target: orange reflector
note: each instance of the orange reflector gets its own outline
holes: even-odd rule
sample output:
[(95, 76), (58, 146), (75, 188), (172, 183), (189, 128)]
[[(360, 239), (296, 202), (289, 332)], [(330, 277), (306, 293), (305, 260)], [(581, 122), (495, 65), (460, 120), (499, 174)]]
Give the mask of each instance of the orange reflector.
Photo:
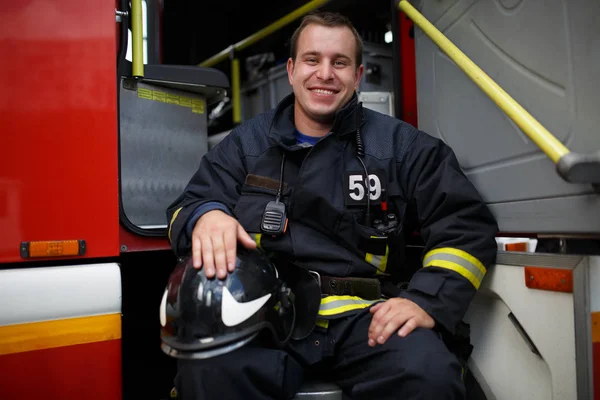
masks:
[(24, 242), (21, 243), (21, 256), (24, 258), (51, 257), (74, 256), (83, 255), (85, 252), (85, 240), (63, 240), (61, 241), (46, 241)]
[(505, 245), (506, 251), (526, 252), (527, 250), (527, 243), (523, 242), (518, 242), (514, 243), (509, 243)]
[(600, 343), (600, 312), (593, 312), (591, 313), (592, 325), (592, 342), (595, 343)]
[(572, 293), (573, 291), (573, 274), (571, 269), (548, 268), (544, 267), (525, 267), (524, 271), (525, 275), (525, 282), (527, 287), (533, 289)]

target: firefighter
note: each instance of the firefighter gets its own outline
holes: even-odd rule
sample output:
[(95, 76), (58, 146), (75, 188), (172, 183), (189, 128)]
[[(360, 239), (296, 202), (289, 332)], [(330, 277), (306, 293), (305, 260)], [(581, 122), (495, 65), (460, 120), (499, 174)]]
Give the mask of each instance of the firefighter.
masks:
[[(316, 326), (306, 338), (291, 341), (282, 349), (255, 342), (218, 357), (202, 360), (180, 360), (175, 384), (181, 399), (277, 399), (294, 397), (306, 374), (322, 374), (336, 382), (351, 399), (457, 399), (465, 397), (460, 361), (448, 348), (442, 337), (453, 335), (496, 255), (497, 223), (471, 182), (463, 173), (452, 150), (444, 143), (402, 121), (362, 107), (355, 94), (364, 71), (361, 38), (345, 16), (324, 12), (306, 15), (292, 37), (287, 72), (293, 92), (275, 108), (237, 126), (225, 139), (203, 157), (199, 168), (184, 191), (168, 209), (169, 239), (177, 255), (192, 254), (194, 267), (202, 268), (208, 278), (223, 279), (235, 268), (236, 246), (259, 247), (283, 262), (291, 262), (308, 270), (319, 284), (322, 295)], [(419, 231), (425, 245), (421, 266), (403, 288), (394, 284), (405, 268), (405, 236)]]

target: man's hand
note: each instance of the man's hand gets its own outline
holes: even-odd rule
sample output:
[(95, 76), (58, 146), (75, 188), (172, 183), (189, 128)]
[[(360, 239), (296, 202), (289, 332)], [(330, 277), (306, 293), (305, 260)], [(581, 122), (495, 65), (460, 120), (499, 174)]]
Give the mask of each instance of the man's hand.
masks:
[(384, 344), (390, 335), (396, 332), (399, 336), (404, 337), (418, 327), (431, 329), (435, 326), (435, 322), (432, 317), (416, 304), (409, 300), (402, 298), (393, 298), (383, 302), (379, 303), (371, 307), (370, 311), (373, 315), (372, 321), (369, 328), (368, 335), (368, 342), (369, 346), (373, 347), (377, 344)]
[(224, 279), (227, 275), (227, 271), (231, 272), (235, 269), (237, 242), (238, 239), (246, 248), (252, 249), (256, 247), (256, 244), (236, 219), (219, 210), (213, 210), (202, 215), (196, 223), (192, 235), (192, 252), (193, 266), (196, 268), (203, 266), (206, 277), (211, 279), (215, 274), (215, 268), (218, 279)]

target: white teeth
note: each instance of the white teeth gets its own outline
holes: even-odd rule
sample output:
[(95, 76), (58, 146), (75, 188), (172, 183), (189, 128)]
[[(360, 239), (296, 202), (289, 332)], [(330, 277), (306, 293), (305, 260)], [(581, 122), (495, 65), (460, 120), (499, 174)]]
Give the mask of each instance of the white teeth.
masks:
[(313, 91), (321, 94), (333, 94), (336, 92), (329, 90), (317, 89), (313, 89)]

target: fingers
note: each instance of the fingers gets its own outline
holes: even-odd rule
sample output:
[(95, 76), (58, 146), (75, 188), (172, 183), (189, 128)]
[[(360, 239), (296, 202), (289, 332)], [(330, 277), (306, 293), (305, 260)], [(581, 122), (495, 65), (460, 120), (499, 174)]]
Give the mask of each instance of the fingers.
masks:
[(236, 262), (236, 256), (237, 244), (236, 231), (231, 229), (224, 231), (224, 241), (226, 256), (226, 267), (228, 272), (233, 272)]
[[(391, 308), (391, 301), (386, 301), (384, 302), (376, 304), (368, 310), (373, 314), (373, 318), (369, 327), (368, 338), (369, 336), (369, 346), (375, 346), (376, 341), (380, 331), (383, 325), (384, 325), (383, 318), (387, 315)], [(387, 324), (387, 319), (385, 321)]]
[(391, 308), (390, 302), (386, 301), (387, 302), (380, 303), (375, 306), (370, 310), (373, 314), (372, 320), (368, 331), (369, 345), (374, 346), (381, 330), (393, 315), (393, 314), (389, 312)]
[(399, 328), (404, 326), (407, 322), (412, 320), (407, 312), (402, 312), (402, 311), (392, 317), (383, 327), (376, 338), (377, 344), (384, 344), (389, 338), (394, 333), (398, 332)]
[(379, 332), (398, 311), (396, 310), (392, 310), (392, 306), (386, 302), (375, 312), (372, 318), (372, 322), (369, 328), (369, 337), (376, 338)]
[(368, 334), (368, 342), (369, 346), (373, 347), (377, 343), (376, 340), (382, 328), (382, 320), (387, 314), (391, 307), (391, 301), (384, 301), (386, 302), (379, 303), (371, 307), (370, 311), (373, 315), (371, 323), (369, 327)]
[(398, 330), (410, 317), (406, 310), (402, 308), (391, 308), (387, 313), (383, 314), (377, 315), (377, 319), (374, 317), (369, 330), (369, 344), (372, 348), (376, 343), (380, 344), (384, 344), (390, 336)]
[(228, 272), (235, 270), (236, 260), (237, 243), (238, 239), (246, 248), (252, 249), (256, 247), (256, 243), (242, 227), (237, 220), (219, 210), (206, 212), (197, 222), (192, 234), (192, 255), (194, 267), (198, 268), (202, 267), (207, 278), (212, 279), (215, 275), (220, 279), (226, 279)]
[(378, 302), (369, 309), (370, 313), (373, 314), (379, 310), (385, 303), (386, 302)]
[(199, 237), (197, 236), (193, 236), (192, 239), (192, 255), (194, 269), (195, 268), (199, 269), (202, 265), (201, 246), (201, 242)]
[(207, 278), (211, 278), (215, 276), (215, 271), (214, 258), (211, 238), (207, 234), (203, 234), (200, 239), (202, 243), (201, 248), (202, 246), (202, 254), (203, 268)]
[(411, 318), (406, 322), (398, 332), (398, 336), (403, 337), (405, 337), (415, 329), (418, 327), (417, 319), (415, 318)]
[(256, 243), (249, 234), (245, 231), (243, 227), (238, 222), (237, 231), (237, 238), (245, 247), (249, 249), (253, 249), (256, 248)]
[(224, 241), (224, 236), (225, 232), (221, 233), (222, 234), (217, 233), (211, 236), (213, 250), (214, 264), (218, 278), (222, 279), (226, 278), (227, 274), (227, 268), (226, 251)]
[(397, 332), (398, 336), (405, 337), (419, 327), (431, 329), (435, 326), (435, 322), (431, 316), (415, 303), (406, 299), (395, 298), (373, 306), (370, 311), (373, 315), (368, 334), (368, 345), (372, 347), (378, 344), (384, 344), (393, 333)]

